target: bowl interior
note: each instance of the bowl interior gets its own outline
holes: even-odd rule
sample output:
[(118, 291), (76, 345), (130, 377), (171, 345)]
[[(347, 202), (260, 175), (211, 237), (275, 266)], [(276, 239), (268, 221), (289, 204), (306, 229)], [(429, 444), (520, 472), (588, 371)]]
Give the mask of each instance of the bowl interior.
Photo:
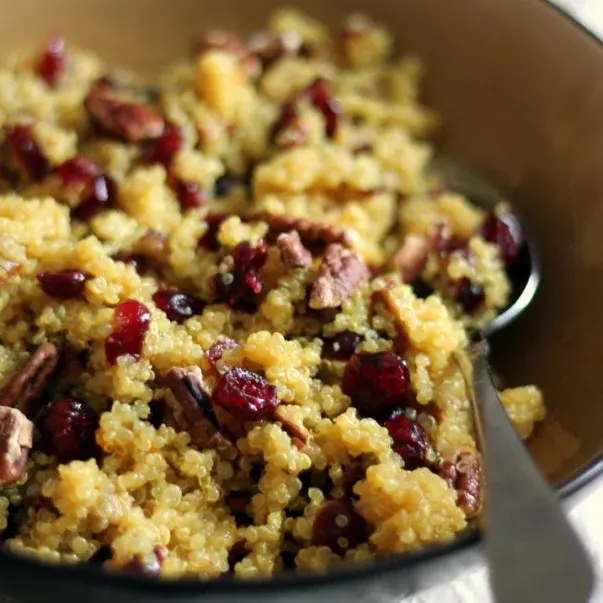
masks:
[[(440, 143), (443, 150), (482, 172), (508, 191), (536, 238), (543, 260), (543, 284), (534, 304), (525, 315), (493, 342), (496, 366), (510, 384), (537, 383), (544, 389), (549, 416), (530, 443), (537, 460), (555, 484), (566, 482), (603, 451), (603, 384), (599, 363), (603, 333), (603, 235), (603, 172), (599, 165), (603, 156), (603, 47), (542, 1), (512, 0), (501, 2), (466, 1), (460, 5), (443, 0), (424, 2), (373, 0), (369, 7), (359, 0), (329, 2), (308, 0), (297, 4), (335, 27), (343, 14), (362, 9), (392, 27), (401, 49), (424, 56), (428, 66), (426, 101), (441, 111), (446, 120)], [(217, 26), (246, 32), (261, 26), (268, 12), (282, 3), (275, 0), (209, 2), (205, 0), (111, 0), (84, 2), (73, 0), (21, 0), (17, 2), (0, 1), (3, 17), (0, 26), (0, 53), (39, 42), (49, 31), (60, 30), (72, 41), (100, 53), (114, 64), (124, 64), (150, 71), (189, 52), (191, 39), (199, 32)]]

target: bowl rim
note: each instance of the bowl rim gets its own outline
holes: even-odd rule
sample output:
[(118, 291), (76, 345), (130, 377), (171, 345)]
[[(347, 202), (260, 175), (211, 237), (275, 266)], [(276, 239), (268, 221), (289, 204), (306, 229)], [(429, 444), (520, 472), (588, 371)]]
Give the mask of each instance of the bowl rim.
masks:
[[(405, 570), (418, 564), (436, 560), (444, 556), (464, 550), (475, 549), (481, 538), (476, 529), (466, 531), (451, 542), (427, 546), (415, 552), (378, 558), (368, 564), (348, 565), (323, 573), (291, 571), (284, 571), (269, 577), (245, 579), (234, 579), (230, 574), (206, 580), (182, 578), (156, 580), (151, 577), (137, 576), (110, 572), (93, 565), (69, 565), (47, 564), (32, 558), (16, 555), (0, 547), (0, 565), (3, 574), (22, 574), (30, 577), (34, 571), (40, 580), (47, 576), (56, 582), (60, 579), (89, 588), (95, 585), (101, 585), (107, 590), (136, 591), (137, 596), (146, 593), (157, 595), (164, 594), (173, 596), (217, 593), (222, 594), (255, 594), (277, 590), (283, 591), (313, 588), (336, 581), (350, 584), (397, 570)], [(555, 490), (561, 499), (567, 499), (603, 474), (603, 452), (602, 451)], [(603, 50), (603, 40), (552, 0), (537, 0), (565, 19)]]

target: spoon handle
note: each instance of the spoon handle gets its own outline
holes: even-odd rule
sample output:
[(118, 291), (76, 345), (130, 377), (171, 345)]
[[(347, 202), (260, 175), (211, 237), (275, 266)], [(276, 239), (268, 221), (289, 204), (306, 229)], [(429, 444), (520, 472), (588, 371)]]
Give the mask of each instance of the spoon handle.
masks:
[(501, 404), (491, 377), (486, 357), (486, 342), (482, 340), (474, 345), (470, 354), (473, 366), (475, 414), (483, 436), (483, 452), (487, 485), (484, 509), (485, 531), (485, 550), (490, 570), (490, 582), (497, 603), (580, 603), (587, 602), (592, 591), (594, 579), (591, 561), (581, 542), (568, 521), (553, 491), (543, 477), (515, 432)]

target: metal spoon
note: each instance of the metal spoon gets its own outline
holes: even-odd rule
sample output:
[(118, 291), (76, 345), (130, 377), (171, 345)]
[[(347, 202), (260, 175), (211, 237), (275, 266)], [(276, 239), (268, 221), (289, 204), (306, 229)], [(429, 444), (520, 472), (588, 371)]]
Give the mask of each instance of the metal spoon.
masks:
[[(497, 603), (582, 603), (588, 601), (594, 585), (594, 575), (592, 563), (583, 545), (571, 526), (555, 494), (536, 466), (511, 424), (500, 402), (487, 362), (488, 346), (485, 337), (501, 329), (517, 318), (533, 299), (540, 280), (540, 264), (535, 245), (524, 233), (525, 243), (514, 276), (514, 295), (511, 304), (480, 332), (475, 334), (469, 352), (473, 370), (473, 406), (478, 443), (483, 457), (487, 486), (482, 520), (485, 537), (485, 552), (489, 567), (491, 588)], [(476, 204), (490, 208), (504, 197), (479, 177), (449, 160), (442, 158), (436, 163), (436, 171), (451, 188), (465, 194)]]

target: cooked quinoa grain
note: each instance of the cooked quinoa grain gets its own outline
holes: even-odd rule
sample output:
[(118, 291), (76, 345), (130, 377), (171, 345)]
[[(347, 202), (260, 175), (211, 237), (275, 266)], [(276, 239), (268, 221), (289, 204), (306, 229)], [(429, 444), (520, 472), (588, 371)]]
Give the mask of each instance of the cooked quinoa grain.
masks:
[[(459, 366), (466, 362), (467, 329), (481, 327), (509, 303), (508, 269), (519, 253), (522, 233), (502, 202), (490, 215), (431, 175), (432, 135), (439, 118), (418, 101), (423, 68), (417, 57), (393, 58), (390, 32), (363, 16), (353, 14), (335, 36), (311, 17), (283, 9), (247, 42), (223, 31), (206, 32), (197, 42), (195, 56), (159, 74), (150, 86), (128, 72), (110, 72), (100, 59), (53, 37), (37, 50), (8, 57), (0, 67), (0, 400), (0, 532), (8, 550), (52, 562), (103, 563), (108, 569), (149, 575), (211, 577), (230, 572), (241, 577), (267, 575), (289, 567), (320, 570), (344, 560), (357, 562), (453, 539), (480, 509), (482, 474), (472, 426), (469, 393)], [(501, 391), (501, 400), (521, 436), (527, 438), (545, 413), (541, 392), (533, 385)]]

